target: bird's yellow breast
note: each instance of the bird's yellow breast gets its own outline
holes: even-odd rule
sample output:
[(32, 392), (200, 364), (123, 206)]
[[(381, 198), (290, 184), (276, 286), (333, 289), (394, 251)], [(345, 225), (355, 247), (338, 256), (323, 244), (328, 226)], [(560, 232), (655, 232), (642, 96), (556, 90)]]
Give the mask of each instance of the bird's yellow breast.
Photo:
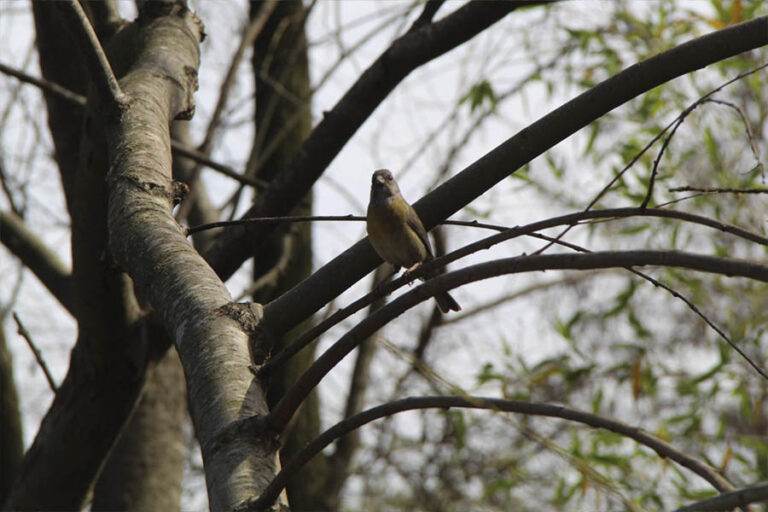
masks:
[(394, 265), (407, 268), (425, 259), (427, 255), (427, 250), (419, 236), (408, 224), (408, 214), (410, 207), (401, 197), (400, 199), (389, 199), (380, 203), (371, 203), (368, 208), (367, 215), (367, 230), (371, 244), (382, 259)]

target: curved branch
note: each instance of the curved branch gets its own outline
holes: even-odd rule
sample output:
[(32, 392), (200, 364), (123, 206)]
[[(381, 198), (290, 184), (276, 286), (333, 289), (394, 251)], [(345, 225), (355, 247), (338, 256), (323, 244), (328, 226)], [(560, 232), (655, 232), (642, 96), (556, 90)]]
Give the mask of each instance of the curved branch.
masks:
[(454, 407), (481, 409), (560, 418), (611, 431), (631, 439), (655, 451), (660, 457), (670, 459), (689, 469), (704, 479), (719, 491), (731, 491), (733, 487), (715, 468), (677, 449), (670, 444), (637, 427), (633, 427), (613, 419), (558, 405), (480, 397), (444, 396), (427, 396), (406, 398), (372, 408), (341, 421), (321, 434), (286, 464), (257, 500), (250, 504), (250, 510), (262, 510), (271, 506), (288, 481), (303, 465), (335, 440), (356, 429), (375, 420), (405, 411), (430, 408), (447, 409)]
[[(414, 204), (426, 228), (429, 229), (465, 206), (530, 161), (599, 117), (639, 95), (670, 80), (732, 56), (768, 44), (768, 15), (694, 39), (632, 66), (573, 99), (522, 130)], [(369, 272), (381, 262), (366, 240), (362, 240), (340, 255), (271, 304), (273, 314), (265, 317), (266, 321), (275, 321), (278, 331), (295, 325), (347, 289)]]
[[(541, 230), (563, 225), (574, 225), (589, 220), (634, 217), (632, 216), (671, 218), (702, 225), (737, 236), (768, 247), (768, 238), (727, 223), (690, 213), (654, 208), (644, 210), (637, 208), (618, 208), (615, 209), (583, 211), (543, 220), (528, 225), (511, 228), (474, 222), (454, 221), (446, 221), (444, 224), (486, 228), (501, 231), (501, 233), (482, 239), (436, 259), (424, 266), (425, 270), (442, 267), (461, 258), (513, 238), (534, 233)], [(275, 354), (260, 370), (266, 372), (288, 359), (334, 325), (370, 304), (379, 295), (375, 293), (366, 295), (332, 315), (305, 332), (279, 353)], [(290, 303), (282, 297), (265, 306), (265, 321), (274, 332), (281, 332), (290, 326), (294, 311), (288, 307)], [(401, 278), (386, 284), (377, 292), (383, 294), (390, 293), (408, 281)], [(325, 294), (324, 289), (303, 292), (311, 297)], [(293, 294), (304, 287), (300, 284), (288, 293)], [(341, 256), (367, 241), (363, 240)], [(341, 275), (335, 279), (342, 279)]]
[(674, 512), (704, 512), (732, 510), (737, 507), (768, 500), (768, 483), (756, 486), (738, 489), (723, 493), (715, 497), (696, 502), (690, 505), (678, 509)]
[(26, 226), (23, 220), (11, 212), (0, 211), (0, 242), (6, 246), (12, 254), (19, 258), (24, 265), (31, 270), (40, 281), (51, 293), (70, 313), (74, 315), (74, 301), (73, 286), (69, 270), (54, 252), (48, 247), (33, 233)]
[(675, 251), (611, 251), (591, 253), (538, 255), (507, 258), (479, 264), (438, 276), (402, 295), (357, 324), (321, 355), (285, 394), (268, 416), (271, 427), (277, 432), (281, 432), (306, 397), (327, 373), (332, 369), (350, 352), (365, 339), (381, 327), (408, 309), (440, 292), (447, 291), (465, 284), (502, 275), (534, 271), (573, 269), (583, 270), (609, 268), (625, 268), (637, 266), (663, 266), (678, 267), (729, 276), (739, 276), (768, 282), (768, 266), (741, 260), (727, 259)]
[(172, 215), (172, 184), (169, 121), (193, 111), (193, 91), (196, 86), (202, 23), (191, 11), (173, 6), (172, 16), (163, 16), (164, 5), (148, 1), (144, 6), (160, 15), (147, 25), (143, 51), (130, 71), (120, 81), (131, 102), (120, 117), (106, 124), (110, 166), (107, 178), (109, 245), (111, 255), (121, 268), (129, 274), (139, 292), (158, 314), (167, 332), (172, 335), (184, 369), (191, 411), (205, 466), (209, 501), (211, 510), (231, 509), (260, 491), (275, 474), (276, 448), (272, 441), (241, 443), (239, 439), (220, 437), (222, 430), (243, 416), (267, 412), (264, 389), (254, 382), (247, 368), (250, 361), (247, 330), (258, 324), (256, 308), (237, 308), (225, 286), (186, 240), (180, 227)]
[[(273, 216), (286, 214), (303, 198), (330, 163), (362, 124), (394, 88), (414, 69), (458, 46), (478, 34), (516, 8), (531, 5), (525, 1), (507, 1), (503, 2), (470, 2), (446, 17), (405, 34), (398, 39), (369, 67), (352, 87), (323, 118), (286, 168), (279, 172), (267, 190), (257, 198), (256, 202), (243, 217)], [(271, 228), (267, 226), (250, 226), (222, 233), (217, 242), (204, 256), (222, 279), (228, 279), (254, 251), (260, 241)]]

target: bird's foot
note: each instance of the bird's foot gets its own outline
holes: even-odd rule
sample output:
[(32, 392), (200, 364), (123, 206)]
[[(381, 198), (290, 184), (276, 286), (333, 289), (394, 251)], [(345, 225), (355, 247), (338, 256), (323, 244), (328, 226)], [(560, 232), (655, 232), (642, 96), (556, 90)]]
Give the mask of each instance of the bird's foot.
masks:
[(412, 285), (415, 279), (411, 277), (411, 274), (415, 271), (421, 266), (421, 262), (417, 262), (417, 263), (408, 268), (404, 271), (403, 275), (408, 281), (409, 285)]

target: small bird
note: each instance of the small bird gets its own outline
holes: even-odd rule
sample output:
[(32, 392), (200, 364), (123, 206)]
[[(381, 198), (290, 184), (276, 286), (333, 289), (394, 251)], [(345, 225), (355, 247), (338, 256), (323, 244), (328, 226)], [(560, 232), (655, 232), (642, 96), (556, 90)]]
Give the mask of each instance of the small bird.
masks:
[[(432, 249), (425, 229), (417, 213), (404, 199), (392, 174), (388, 169), (376, 170), (372, 177), (370, 200), (367, 211), (366, 225), (370, 243), (383, 260), (395, 266), (395, 270), (403, 266), (407, 273), (413, 271), (423, 262), (433, 258)], [(447, 291), (434, 296), (442, 313), (461, 310), (460, 306)], [(422, 279), (428, 279), (431, 275)]]

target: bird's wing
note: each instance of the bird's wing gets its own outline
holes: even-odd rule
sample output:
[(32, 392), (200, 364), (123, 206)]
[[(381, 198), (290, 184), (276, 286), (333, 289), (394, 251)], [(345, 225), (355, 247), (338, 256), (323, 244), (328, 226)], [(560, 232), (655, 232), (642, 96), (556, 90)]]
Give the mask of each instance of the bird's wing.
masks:
[(430, 257), (434, 255), (429, 241), (427, 233), (418, 215), (412, 207), (410, 206), (407, 217), (407, 224), (418, 236), (424, 245)]

